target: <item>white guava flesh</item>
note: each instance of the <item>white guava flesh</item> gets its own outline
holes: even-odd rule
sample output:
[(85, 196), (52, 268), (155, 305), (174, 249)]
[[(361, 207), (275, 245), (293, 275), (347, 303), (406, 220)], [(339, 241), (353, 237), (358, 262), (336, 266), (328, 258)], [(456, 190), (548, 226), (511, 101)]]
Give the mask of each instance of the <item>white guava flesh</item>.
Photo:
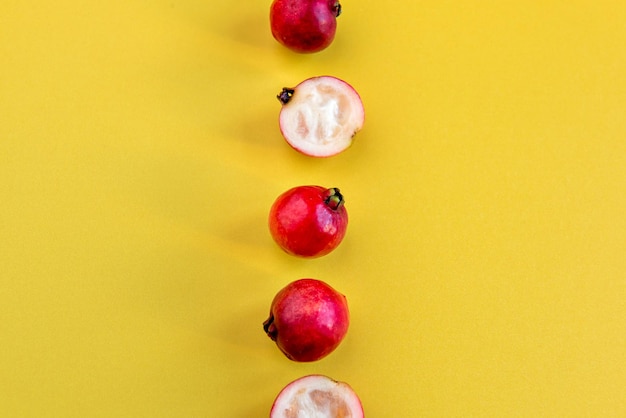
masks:
[(305, 80), (293, 89), (289, 99), (283, 105), (279, 119), (281, 131), (286, 141), (294, 148), (304, 154), (317, 157), (325, 157), (337, 154), (348, 148), (352, 143), (354, 135), (362, 128), (364, 121), (364, 108), (359, 94), (346, 82), (332, 76), (321, 76)]
[(336, 381), (326, 376), (318, 375), (312, 375), (303, 377), (292, 382), (284, 388), (276, 398), (270, 414), (270, 418), (363, 418), (364, 416), (361, 403), (357, 395), (347, 383)]

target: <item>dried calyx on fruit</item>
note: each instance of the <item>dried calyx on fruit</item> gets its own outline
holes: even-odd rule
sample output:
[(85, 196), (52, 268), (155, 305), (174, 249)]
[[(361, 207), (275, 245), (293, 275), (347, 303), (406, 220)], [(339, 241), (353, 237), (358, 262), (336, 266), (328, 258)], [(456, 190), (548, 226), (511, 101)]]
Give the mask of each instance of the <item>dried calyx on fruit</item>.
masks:
[(279, 123), (281, 132), (288, 144), (301, 153), (315, 157), (328, 157), (342, 152), (352, 144), (354, 135), (363, 128), (365, 113), (362, 101), (359, 95), (351, 85), (344, 81), (332, 76), (320, 76), (307, 79), (293, 88), (284, 88), (277, 96), (282, 105), (279, 117)]
[(352, 388), (347, 383), (337, 381), (322, 375), (310, 375), (298, 379), (287, 385), (279, 394), (275, 400), (270, 413), (270, 418), (318, 418), (322, 417), (337, 418), (363, 418), (364, 414), (362, 404), (359, 398)]

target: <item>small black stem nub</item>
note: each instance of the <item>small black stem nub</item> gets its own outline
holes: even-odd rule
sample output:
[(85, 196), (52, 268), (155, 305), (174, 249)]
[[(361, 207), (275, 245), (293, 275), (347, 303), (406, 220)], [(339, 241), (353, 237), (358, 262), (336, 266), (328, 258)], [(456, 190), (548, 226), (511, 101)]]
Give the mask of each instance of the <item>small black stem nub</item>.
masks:
[(342, 11), (342, 9), (341, 4), (337, 1), (334, 6), (335, 10), (335, 16), (338, 17), (339, 17)]
[(290, 88), (283, 88), (280, 94), (277, 95), (278, 100), (284, 105), (288, 103), (293, 95), (295, 91), (294, 89)]
[(324, 200), (325, 204), (333, 210), (337, 210), (345, 203), (343, 196), (340, 192), (338, 188), (332, 188), (325, 191), (326, 196)]
[(263, 328), (266, 333), (271, 339), (275, 341), (277, 336), (277, 332), (276, 328), (274, 324), (274, 316), (270, 311), (270, 315), (269, 317), (263, 324)]

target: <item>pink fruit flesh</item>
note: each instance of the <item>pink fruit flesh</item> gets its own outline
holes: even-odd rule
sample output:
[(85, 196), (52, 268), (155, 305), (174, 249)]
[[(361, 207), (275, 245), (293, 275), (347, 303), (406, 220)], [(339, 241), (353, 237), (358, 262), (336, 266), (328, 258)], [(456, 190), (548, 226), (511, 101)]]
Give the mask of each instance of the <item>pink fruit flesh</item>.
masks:
[(289, 284), (277, 293), (272, 302), (268, 319), (263, 324), (263, 329), (289, 359), (299, 362), (309, 362), (318, 360), (328, 355), (337, 348), (347, 333), (349, 325), (349, 314), (347, 301), (344, 295), (338, 292), (323, 281), (308, 278), (295, 281)]
[(348, 216), (343, 197), (337, 188), (326, 189), (320, 186), (299, 186), (288, 190), (279, 196), (273, 204), (270, 210), (268, 221), (270, 233), (275, 242), (287, 253), (296, 256), (308, 258), (320, 257), (333, 251), (342, 241), (347, 230)]
[(328, 47), (333, 41), (336, 30), (336, 19), (341, 12), (341, 6), (337, 0), (275, 0), (272, 4), (270, 10), (270, 23), (272, 34), (279, 43), (296, 52), (303, 53), (311, 53), (318, 52)]
[(316, 157), (327, 157), (338, 154), (346, 149), (352, 144), (354, 135), (363, 127), (365, 115), (364, 109), (360, 96), (348, 83), (335, 77), (329, 76), (321, 76), (308, 79), (302, 82), (294, 88), (284, 88), (277, 97), (283, 105), (279, 117), (279, 122), (281, 133), (290, 146), (303, 154)]
[(319, 418), (323, 417), (338, 418), (363, 418), (364, 414), (361, 402), (354, 390), (347, 383), (336, 381), (324, 375), (309, 375), (296, 380), (287, 385), (279, 394), (275, 400), (270, 413), (270, 418)]

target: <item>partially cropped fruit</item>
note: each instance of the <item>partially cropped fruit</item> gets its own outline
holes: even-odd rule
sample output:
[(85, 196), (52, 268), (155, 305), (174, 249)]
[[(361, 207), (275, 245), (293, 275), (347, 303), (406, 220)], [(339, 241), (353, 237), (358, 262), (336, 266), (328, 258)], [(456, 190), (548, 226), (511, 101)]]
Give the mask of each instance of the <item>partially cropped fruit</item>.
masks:
[(335, 155), (345, 150), (352, 144), (354, 135), (363, 128), (365, 113), (361, 98), (354, 88), (346, 82), (333, 76), (320, 76), (307, 79), (293, 88), (283, 88), (282, 92), (277, 96), (282, 105), (279, 120), (280, 129), (283, 136), (289, 145), (303, 154), (315, 157), (327, 157)]
[(272, 34), (277, 41), (293, 51), (301, 53), (311, 53), (320, 51), (328, 47), (334, 39), (336, 31), (336, 18), (341, 14), (341, 6), (338, 0), (274, 0), (270, 8), (270, 23)]
[(320, 186), (298, 186), (288, 190), (277, 198), (270, 209), (268, 221), (270, 233), (275, 242), (287, 253), (296, 256), (308, 258), (320, 257), (333, 251), (342, 241), (346, 233), (348, 222), (348, 215), (344, 203), (344, 199), (338, 188), (332, 188), (328, 189)]
[(323, 417), (334, 418), (364, 418), (362, 403), (356, 393), (347, 383), (334, 380), (326, 376), (320, 375), (310, 375), (295, 380), (282, 389), (275, 400), (270, 413), (270, 418), (319, 418)]
[(346, 297), (323, 281), (309, 278), (305, 278), (290, 283), (276, 294), (271, 304), (269, 317), (263, 324), (263, 329), (289, 359), (299, 362), (310, 362), (319, 360), (327, 356), (337, 348), (344, 338), (348, 330), (349, 324), (349, 313)]

